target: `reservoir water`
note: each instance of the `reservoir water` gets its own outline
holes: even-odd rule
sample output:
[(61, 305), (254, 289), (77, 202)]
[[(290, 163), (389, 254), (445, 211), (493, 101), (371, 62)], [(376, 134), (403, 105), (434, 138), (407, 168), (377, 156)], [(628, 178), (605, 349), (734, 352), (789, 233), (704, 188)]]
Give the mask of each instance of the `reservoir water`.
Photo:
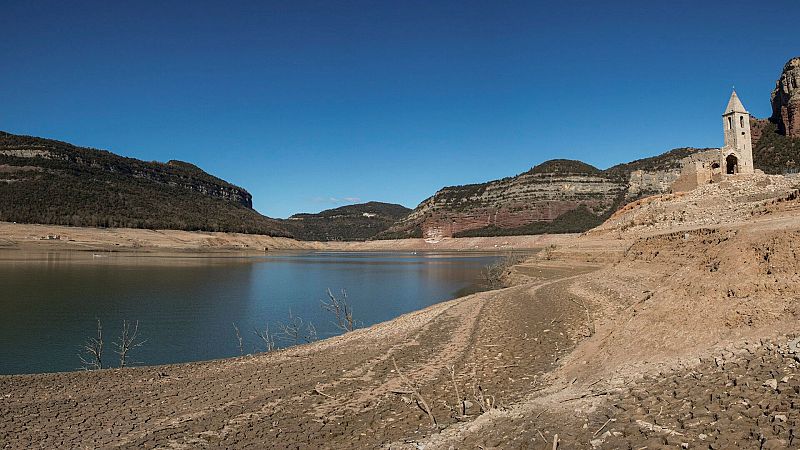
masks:
[(129, 357), (140, 365), (183, 362), (239, 356), (240, 350), (234, 324), (240, 331), (244, 354), (263, 351), (262, 343), (252, 330), (269, 327), (279, 348), (295, 344), (293, 339), (281, 336), (279, 323), (287, 323), (290, 315), (314, 326), (319, 339), (338, 334), (332, 315), (322, 309), (319, 300), (326, 300), (328, 287), (338, 296), (345, 290), (358, 326), (368, 326), (443, 301), (475, 288), (483, 268), (500, 256), (486, 253), (408, 252), (372, 253), (296, 252), (258, 256), (230, 254), (218, 255), (131, 253), (50, 252), (34, 253), (6, 249), (0, 253), (0, 374), (31, 373), (78, 370), (82, 367), (78, 356), (85, 341), (95, 335), (98, 318), (103, 326), (104, 366), (115, 367), (119, 362), (112, 343), (118, 340), (123, 321), (139, 322), (139, 337), (147, 341)]

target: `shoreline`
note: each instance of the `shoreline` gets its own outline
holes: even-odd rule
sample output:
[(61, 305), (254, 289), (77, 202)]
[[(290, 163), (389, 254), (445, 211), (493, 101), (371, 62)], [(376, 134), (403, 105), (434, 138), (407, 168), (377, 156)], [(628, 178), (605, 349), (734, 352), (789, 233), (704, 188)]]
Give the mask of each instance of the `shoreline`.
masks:
[(263, 254), (278, 250), (369, 251), (434, 251), (438, 250), (457, 251), (495, 251), (540, 249), (576, 238), (579, 234), (537, 235), (459, 238), (445, 238), (435, 241), (418, 238), (391, 240), (361, 241), (300, 241), (289, 238), (236, 233), (118, 228), (108, 229), (0, 222), (0, 249), (15, 249), (66, 250), (105, 252), (145, 252), (166, 251), (200, 253), (229, 253), (233, 252)]
[[(419, 419), (418, 409), (405, 403), (403, 382), (392, 368), (393, 360), (410, 378), (428, 383), (428, 377), (449, 365), (458, 366), (456, 377), (470, 383), (469, 352), (481, 351), (479, 373), (489, 374), (496, 365), (508, 366), (507, 372), (519, 381), (512, 390), (503, 379), (482, 381), (482, 389), (503, 395), (503, 401), (522, 399), (528, 387), (525, 373), (533, 367), (518, 367), (512, 355), (524, 350), (530, 338), (516, 338), (508, 342), (508, 350), (483, 343), (500, 341), (506, 331), (483, 324), (487, 321), (516, 319), (514, 336), (527, 329), (527, 316), (541, 313), (529, 310), (521, 317), (506, 307), (492, 308), (491, 303), (525, 304), (533, 291), (557, 282), (566, 276), (595, 271), (597, 264), (578, 268), (556, 262), (544, 262), (545, 271), (533, 277), (518, 272), (526, 281), (501, 289), (480, 292), (437, 303), (367, 327), (333, 337), (272, 352), (212, 360), (117, 369), (0, 375), (0, 397), (5, 403), (0, 409), (0, 436), (12, 437), (12, 447), (24, 445), (29, 434), (34, 442), (59, 446), (83, 445), (129, 447), (161, 447), (173, 445), (237, 447), (251, 443), (267, 447), (302, 446), (342, 448), (359, 447), (368, 448), (402, 440), (412, 429), (431, 437), (432, 430)], [(572, 347), (567, 324), (582, 316), (576, 306), (567, 311), (551, 302), (547, 310), (571, 316), (555, 326), (549, 319), (538, 328), (562, 332), (556, 341), (547, 344), (545, 352), (563, 352)], [(12, 431), (27, 414), (38, 409), (36, 421), (48, 430), (44, 440), (30, 429), (19, 433)], [(125, 423), (132, 428), (120, 435), (118, 425), (98, 428), (85, 421), (86, 415), (110, 424)], [(313, 432), (306, 427), (316, 427), (318, 416), (345, 415)], [(542, 375), (556, 368), (556, 361), (542, 359), (534, 364)], [(365, 436), (366, 422), (384, 422), (380, 432)], [(161, 434), (174, 427), (185, 429), (178, 438)], [(100, 394), (110, 397), (105, 407), (90, 400)], [(243, 420), (259, 422), (263, 426), (239, 428)], [(500, 362), (496, 360), (498, 350), (509, 355)], [(445, 419), (445, 414), (437, 410), (436, 415)], [(86, 423), (70, 428), (72, 422)], [(52, 422), (53, 413), (61, 419)], [(446, 398), (436, 393), (435, 400)]]

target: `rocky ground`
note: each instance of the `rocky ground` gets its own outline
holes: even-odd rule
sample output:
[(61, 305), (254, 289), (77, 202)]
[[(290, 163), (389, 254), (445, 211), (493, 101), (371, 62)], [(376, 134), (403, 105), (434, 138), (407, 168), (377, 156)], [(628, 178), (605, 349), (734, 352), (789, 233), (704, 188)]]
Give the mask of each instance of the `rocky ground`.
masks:
[(633, 449), (656, 448), (696, 448), (709, 449), (752, 448), (773, 449), (796, 448), (798, 444), (800, 381), (797, 372), (800, 350), (797, 346), (798, 340), (792, 335), (769, 340), (742, 341), (729, 349), (699, 360), (689, 366), (646, 374), (639, 379), (611, 389), (596, 388), (579, 395), (549, 395), (519, 407), (490, 416), (462, 434), (440, 436), (426, 443), (426, 448), (550, 448), (555, 439), (560, 448), (586, 448)]
[(728, 224), (746, 222), (776, 210), (782, 202), (791, 202), (797, 199), (800, 186), (800, 176), (762, 175), (735, 176), (719, 183), (709, 184), (688, 192), (661, 195), (649, 197), (630, 203), (618, 211), (592, 233), (614, 231), (622, 233), (644, 234), (702, 227), (714, 227)]
[(0, 447), (289, 448), (626, 448), (795, 448), (800, 388), (797, 340), (800, 311), (800, 204), (785, 180), (769, 180), (777, 187), (770, 196), (751, 201), (739, 194), (764, 181), (756, 176), (716, 187), (717, 204), (704, 219), (692, 196), (652, 199), (624, 213), (629, 219), (664, 210), (686, 208), (694, 219), (663, 229), (616, 218), (618, 225), (550, 245), (533, 259), (514, 267), (508, 278), (514, 286), (461, 298), (333, 339), (268, 354), (201, 363), (92, 372), (0, 377)]

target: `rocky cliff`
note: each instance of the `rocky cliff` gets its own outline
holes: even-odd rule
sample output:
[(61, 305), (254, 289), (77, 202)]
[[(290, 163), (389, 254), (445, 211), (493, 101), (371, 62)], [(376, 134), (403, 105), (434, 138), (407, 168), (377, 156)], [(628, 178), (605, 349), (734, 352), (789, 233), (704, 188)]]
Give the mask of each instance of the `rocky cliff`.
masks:
[(777, 124), (779, 133), (792, 138), (800, 138), (800, 56), (792, 59), (786, 63), (773, 91), (771, 97), (771, 101), (773, 113), (770, 120)]
[(289, 235), (283, 225), (252, 210), (252, 197), (247, 191), (203, 171), (194, 165), (179, 161), (149, 162), (123, 157), (107, 151), (80, 147), (59, 141), (0, 132), (0, 220), (7, 221), (83, 226), (180, 229), (187, 230), (229, 231), (278, 235)]
[(800, 171), (800, 87), (800, 56), (790, 60), (786, 63), (777, 81), (771, 96), (772, 116), (768, 119), (751, 119), (751, 127), (753, 142), (753, 154), (755, 166), (769, 174), (796, 173)]
[(378, 237), (403, 237), (416, 236), (434, 240), (445, 237), (581, 232), (600, 224), (623, 204), (646, 195), (668, 192), (673, 181), (679, 176), (682, 165), (689, 160), (709, 158), (713, 155), (703, 149), (682, 148), (654, 157), (644, 159), (602, 170), (579, 161), (563, 160), (548, 161), (516, 176), (480, 184), (446, 187), (424, 201), (408, 216)]

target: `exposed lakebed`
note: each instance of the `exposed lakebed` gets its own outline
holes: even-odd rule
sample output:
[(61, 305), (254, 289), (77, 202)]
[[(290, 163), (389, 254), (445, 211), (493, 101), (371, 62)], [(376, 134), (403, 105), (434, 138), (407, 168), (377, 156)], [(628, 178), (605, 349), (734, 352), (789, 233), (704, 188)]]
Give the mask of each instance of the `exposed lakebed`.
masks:
[(269, 327), (279, 347), (294, 345), (293, 339), (280, 336), (280, 323), (287, 323), (290, 315), (314, 326), (319, 339), (338, 334), (332, 315), (320, 306), (328, 288), (340, 297), (344, 289), (359, 326), (369, 326), (473, 290), (479, 282), (482, 268), (498, 259), (499, 254), (458, 252), (293, 252), (262, 255), (57, 252), (32, 253), (12, 250), (0, 252), (0, 374), (66, 371), (82, 367), (78, 355), (84, 342), (96, 333), (96, 320), (102, 321), (104, 342), (104, 366), (115, 367), (118, 359), (113, 350), (125, 320), (139, 322), (139, 337), (147, 341), (130, 356), (138, 364), (176, 363), (236, 356), (240, 353), (234, 325), (240, 330), (245, 354), (264, 350), (263, 342), (252, 332)]

